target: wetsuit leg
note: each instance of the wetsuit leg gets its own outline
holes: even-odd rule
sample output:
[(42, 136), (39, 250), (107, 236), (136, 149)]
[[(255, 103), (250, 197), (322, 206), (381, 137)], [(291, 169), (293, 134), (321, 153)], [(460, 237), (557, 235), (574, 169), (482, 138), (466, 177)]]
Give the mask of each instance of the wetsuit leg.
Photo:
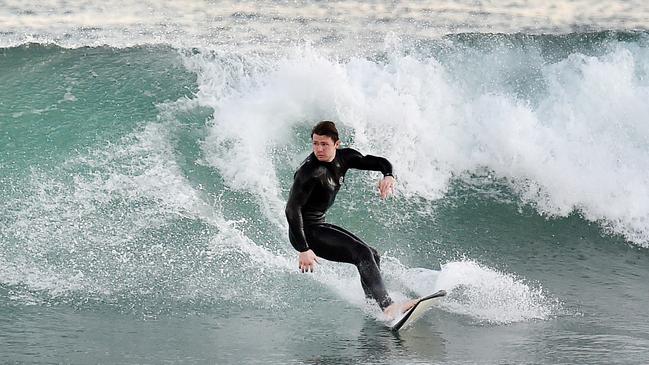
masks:
[(380, 274), (379, 265), (380, 258), (377, 251), (349, 232), (332, 224), (320, 223), (305, 227), (305, 233), (309, 242), (309, 246), (314, 252), (318, 256), (331, 261), (343, 262), (352, 264), (356, 266), (361, 277), (361, 283), (366, 294), (378, 302), (379, 306), (383, 309), (393, 303), (387, 292)]
[[(367, 285), (361, 276), (361, 284), (364, 291), (366, 297), (373, 300), (373, 296), (368, 284)], [(370, 247), (373, 253), (374, 259), (380, 271), (380, 257), (378, 253), (374, 248)]]
[[(366, 297), (373, 300), (373, 295), (368, 284), (365, 281), (361, 275), (361, 285)], [(372, 252), (375, 261), (380, 272), (380, 256), (378, 252), (372, 247), (368, 245), (369, 248)], [(362, 240), (347, 230), (341, 227), (330, 225), (352, 237), (356, 240), (365, 244)]]

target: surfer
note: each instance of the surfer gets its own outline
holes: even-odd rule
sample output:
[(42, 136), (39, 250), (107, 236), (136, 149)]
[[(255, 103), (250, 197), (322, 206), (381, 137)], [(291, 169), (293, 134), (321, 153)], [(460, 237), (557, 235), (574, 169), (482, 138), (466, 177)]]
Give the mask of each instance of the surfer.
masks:
[(405, 311), (414, 305), (414, 300), (398, 306), (394, 304), (386, 290), (379, 270), (380, 258), (378, 252), (352, 233), (340, 227), (325, 222), (325, 213), (332, 205), (344, 179), (345, 174), (349, 168), (364, 170), (380, 171), (383, 175), (378, 186), (380, 197), (384, 199), (391, 194), (395, 181), (393, 176), (391, 163), (385, 158), (362, 154), (351, 148), (341, 148), (337, 128), (332, 121), (322, 121), (313, 128), (311, 135), (313, 151), (296, 171), (286, 207), (286, 215), (289, 226), (289, 238), (292, 245), (299, 253), (298, 261), (301, 272), (313, 272), (319, 257), (332, 261), (354, 264), (360, 273), (361, 284), (366, 296), (375, 300), (388, 317), (393, 317), (397, 311)]

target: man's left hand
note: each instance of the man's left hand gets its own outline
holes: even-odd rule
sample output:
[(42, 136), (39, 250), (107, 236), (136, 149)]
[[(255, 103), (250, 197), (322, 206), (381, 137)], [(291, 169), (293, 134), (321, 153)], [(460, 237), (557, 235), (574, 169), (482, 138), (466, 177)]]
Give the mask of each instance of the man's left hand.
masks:
[(395, 184), (395, 180), (393, 176), (385, 176), (379, 183), (378, 187), (379, 189), (380, 197), (383, 199), (387, 198), (392, 192), (394, 184)]

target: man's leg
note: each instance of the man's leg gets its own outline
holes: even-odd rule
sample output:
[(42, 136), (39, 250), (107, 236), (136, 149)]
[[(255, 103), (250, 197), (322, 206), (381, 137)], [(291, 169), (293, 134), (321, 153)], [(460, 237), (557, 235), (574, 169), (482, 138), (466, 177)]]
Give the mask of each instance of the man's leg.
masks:
[[(368, 245), (363, 241), (352, 233), (345, 229), (344, 228), (329, 224), (326, 224), (332, 228), (339, 230), (351, 237), (355, 240), (362, 243), (368, 247), (372, 252), (375, 261), (380, 273), (380, 256), (378, 252), (372, 247)], [(365, 281), (361, 274), (361, 285), (366, 297), (373, 300), (374, 297), (371, 290), (369, 285)]]
[(376, 250), (366, 244), (356, 236), (341, 228), (327, 223), (323, 223), (309, 226), (305, 231), (310, 247), (318, 256), (328, 260), (347, 263), (354, 264), (357, 268), (361, 277), (361, 283), (366, 295), (376, 300), (381, 308), (384, 309), (390, 305), (392, 301), (387, 292), (380, 274), (379, 266), (380, 258)]
[[(361, 278), (361, 284), (367, 298), (373, 299), (373, 297), (369, 287), (367, 283), (364, 282), (362, 275)], [(380, 256), (376, 250), (372, 247), (370, 247), (373, 253), (374, 259), (379, 270), (380, 272)]]

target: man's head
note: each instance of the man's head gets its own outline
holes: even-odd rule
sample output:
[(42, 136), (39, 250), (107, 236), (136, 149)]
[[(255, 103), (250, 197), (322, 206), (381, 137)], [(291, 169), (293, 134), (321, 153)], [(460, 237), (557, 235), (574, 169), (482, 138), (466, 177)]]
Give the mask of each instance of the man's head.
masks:
[(330, 121), (321, 121), (312, 130), (312, 135), (313, 151), (319, 161), (330, 162), (335, 158), (336, 150), (339, 147), (340, 143), (338, 136), (338, 132), (334, 123)]

